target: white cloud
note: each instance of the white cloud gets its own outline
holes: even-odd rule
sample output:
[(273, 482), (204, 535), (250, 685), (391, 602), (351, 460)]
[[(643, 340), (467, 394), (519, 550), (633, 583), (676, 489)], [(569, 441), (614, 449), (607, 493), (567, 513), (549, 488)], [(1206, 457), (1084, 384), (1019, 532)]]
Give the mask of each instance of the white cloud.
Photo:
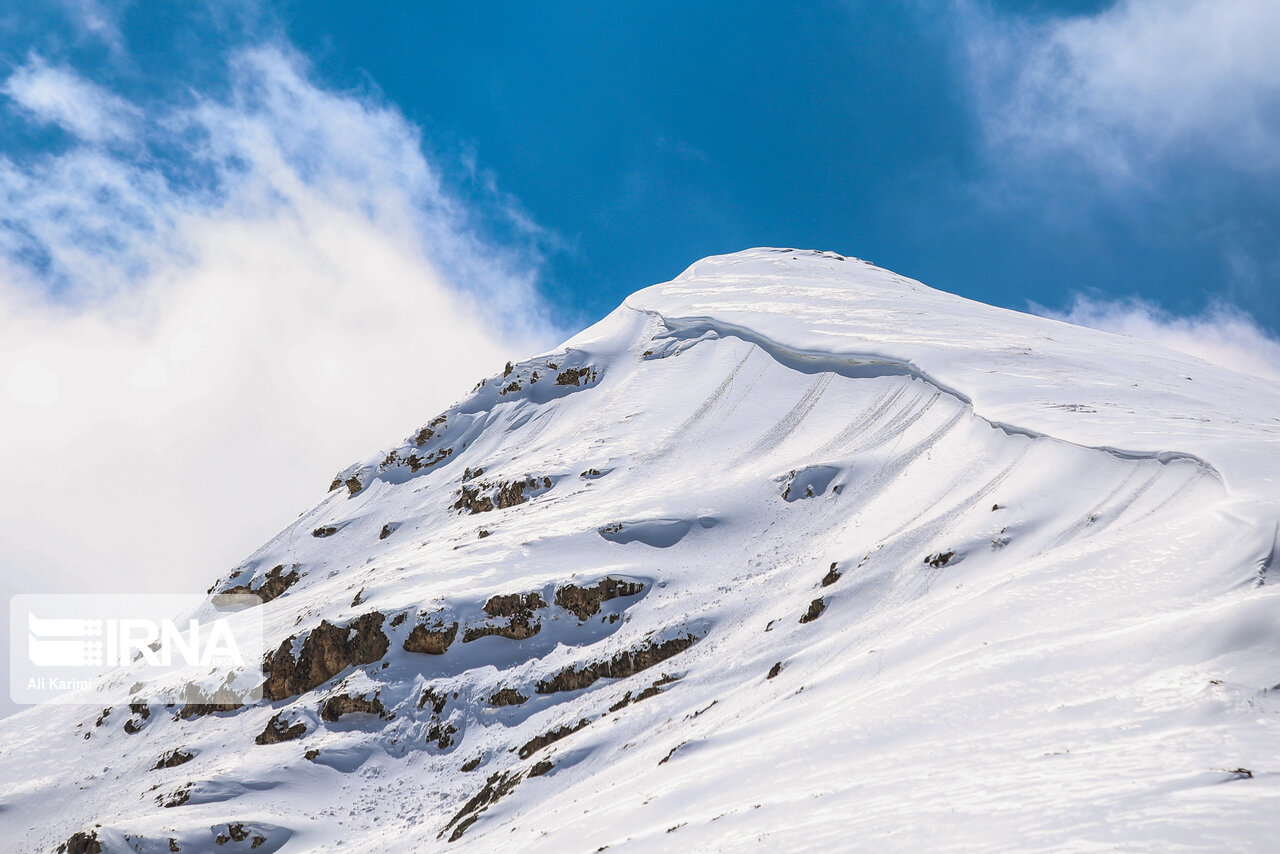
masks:
[(1123, 0), (1095, 15), (1037, 20), (999, 15), (968, 0), (959, 0), (969, 60), (984, 125), (991, 140), (1003, 153), (1032, 158), (1067, 156), (1112, 175), (1136, 175), (1153, 160), (1188, 153), (1214, 153), (1242, 171), (1274, 173), (1280, 165), (1280, 7), (1274, 0)]
[[(539, 260), (530, 252), (502, 251), (475, 235), (464, 206), (446, 193), (422, 153), (416, 130), (391, 108), (323, 90), (308, 80), (295, 55), (266, 48), (237, 56), (228, 97), (145, 117), (139, 137), (180, 152), (166, 172), (152, 155), (111, 155), (85, 145), (27, 166), (0, 160), (0, 200), (7, 210), (0, 231), (0, 470), (7, 487), (0, 494), (0, 573), (7, 589), (201, 589), (324, 494), (333, 472), (384, 444), (399, 440), (505, 362), (550, 345), (558, 335), (534, 289)], [(68, 90), (86, 93), (90, 84), (74, 79)]]
[(1232, 370), (1280, 382), (1280, 342), (1271, 337), (1248, 315), (1230, 306), (1216, 304), (1200, 317), (1175, 317), (1142, 300), (1133, 299), (1116, 301), (1098, 300), (1078, 296), (1067, 313), (1056, 313), (1037, 308), (1037, 313), (1072, 323), (1149, 341), (1169, 349), (1185, 353)]
[(132, 136), (140, 116), (138, 109), (123, 99), (80, 77), (70, 70), (51, 66), (38, 56), (32, 56), (25, 65), (19, 67), (6, 79), (1, 90), (37, 121), (58, 125), (85, 141), (99, 143), (127, 139)]

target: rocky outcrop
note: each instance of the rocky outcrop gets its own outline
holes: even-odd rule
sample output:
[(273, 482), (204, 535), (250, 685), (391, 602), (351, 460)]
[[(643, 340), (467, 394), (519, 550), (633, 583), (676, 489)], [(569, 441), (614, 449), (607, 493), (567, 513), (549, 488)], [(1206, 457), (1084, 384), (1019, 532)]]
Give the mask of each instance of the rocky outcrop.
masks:
[(581, 622), (599, 613), (601, 604), (612, 599), (637, 595), (644, 590), (644, 584), (615, 578), (605, 578), (592, 587), (582, 587), (572, 584), (563, 585), (555, 591), (555, 604), (573, 613)]
[(378, 697), (369, 698), (344, 693), (331, 696), (325, 700), (320, 709), (320, 715), (323, 721), (336, 722), (342, 717), (349, 714), (370, 714), (385, 718), (386, 714), (385, 707)]
[(151, 770), (158, 770), (176, 767), (191, 761), (194, 757), (193, 753), (185, 751), (180, 748), (175, 748), (161, 756)]
[(641, 648), (623, 651), (606, 661), (589, 664), (579, 668), (566, 668), (549, 679), (538, 682), (536, 686), (537, 693), (546, 694), (585, 688), (602, 678), (625, 678), (668, 659), (693, 645), (699, 638), (692, 635), (683, 635), (659, 642), (653, 642)]
[(805, 614), (801, 616), (799, 622), (803, 624), (811, 622), (818, 619), (822, 614), (826, 607), (825, 601), (821, 598), (817, 598), (811, 602)]
[(316, 688), (348, 667), (372, 663), (381, 659), (389, 649), (389, 641), (381, 629), (384, 619), (383, 613), (373, 611), (342, 626), (323, 621), (306, 635), (296, 659), (292, 651), (295, 637), (288, 638), (264, 661), (263, 668), (266, 678), (263, 688), (263, 697), (268, 700), (286, 699)]
[(517, 705), (525, 703), (529, 698), (521, 694), (517, 690), (508, 687), (500, 689), (490, 696), (488, 701), (490, 705), (497, 707)]
[(458, 630), (458, 622), (447, 625), (440, 623), (429, 625), (419, 624), (412, 629), (402, 645), (404, 650), (414, 653), (434, 655), (443, 655), (455, 640)]
[(255, 743), (259, 745), (268, 745), (301, 738), (306, 732), (306, 725), (300, 721), (290, 725), (283, 719), (284, 712), (278, 712), (271, 718), (263, 732), (255, 738)]
[(284, 573), (284, 567), (283, 564), (274, 567), (267, 572), (255, 588), (252, 583), (230, 587), (219, 592), (223, 595), (242, 595), (249, 594), (258, 596), (264, 603), (274, 600), (299, 581), (301, 577), (295, 563), (288, 573)]
[(528, 476), (521, 480), (469, 483), (463, 483), (457, 493), (458, 497), (451, 509), (474, 514), (512, 507), (527, 502), (532, 495), (551, 488), (553, 484), (550, 477)]
[(522, 779), (522, 773), (515, 771), (496, 772), (488, 778), (484, 787), (463, 806), (451, 819), (438, 836), (441, 836), (452, 828), (453, 831), (449, 838), (450, 842), (457, 841), (478, 818), (481, 813), (491, 805), (512, 792)]
[(57, 849), (58, 854), (100, 854), (103, 850), (102, 846), (98, 839), (96, 831), (79, 831), (71, 835), (66, 842), (61, 844)]
[(594, 382), (597, 378), (597, 373), (595, 369), (587, 367), (581, 367), (577, 368), (567, 368), (559, 373), (556, 378), (556, 385), (567, 385), (578, 386)]
[(518, 754), (521, 759), (527, 759), (539, 750), (576, 732), (589, 725), (590, 721), (584, 718), (580, 720), (575, 724), (568, 724), (534, 737), (519, 749)]
[(537, 634), (541, 629), (541, 624), (534, 615), (535, 610), (546, 608), (546, 603), (539, 592), (497, 595), (490, 598), (483, 607), (484, 612), (491, 618), (508, 618), (506, 623), (487, 622), (467, 627), (462, 642), (467, 643), (487, 636), (499, 636), (514, 640), (524, 640)]

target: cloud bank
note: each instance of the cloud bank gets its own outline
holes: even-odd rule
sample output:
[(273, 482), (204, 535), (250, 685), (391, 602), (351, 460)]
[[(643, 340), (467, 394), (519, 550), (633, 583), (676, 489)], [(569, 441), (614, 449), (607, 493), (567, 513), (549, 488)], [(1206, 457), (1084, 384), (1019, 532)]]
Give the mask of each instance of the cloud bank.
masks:
[(477, 234), (466, 206), (448, 193), (423, 153), (418, 131), (397, 112), (366, 97), (327, 91), (312, 83), (300, 58), (283, 48), (259, 48), (235, 54), (225, 95), (192, 97), (181, 106), (146, 112), (64, 69), (33, 55), (2, 84), (8, 107), (31, 121), (61, 127), (68, 141), (59, 151), (23, 160), (0, 159), (0, 398), (5, 424), (0, 463), (7, 486), (0, 498), (0, 572), (12, 590), (201, 589), (324, 494), (333, 471), (384, 443), (396, 442), (506, 361), (552, 345), (560, 335), (534, 288), (540, 269), (536, 252), (498, 249)]
[(1174, 316), (1147, 302), (1137, 299), (1113, 301), (1077, 296), (1068, 312), (1055, 312), (1036, 307), (1036, 313), (1056, 319), (1148, 341), (1242, 373), (1280, 382), (1280, 343), (1269, 336), (1248, 314), (1225, 304), (1214, 305), (1203, 315), (1195, 317)]
[(1095, 15), (1036, 19), (998, 15), (987, 7), (962, 0), (957, 7), (963, 20), (968, 59), (983, 125), (992, 144), (1006, 154), (1027, 158), (1064, 157), (1112, 176), (1140, 177), (1158, 159), (1211, 154), (1245, 172), (1275, 175), (1280, 169), (1280, 77), (1276, 73), (1276, 45), (1280, 43), (1280, 5), (1268, 0), (1123, 0)]

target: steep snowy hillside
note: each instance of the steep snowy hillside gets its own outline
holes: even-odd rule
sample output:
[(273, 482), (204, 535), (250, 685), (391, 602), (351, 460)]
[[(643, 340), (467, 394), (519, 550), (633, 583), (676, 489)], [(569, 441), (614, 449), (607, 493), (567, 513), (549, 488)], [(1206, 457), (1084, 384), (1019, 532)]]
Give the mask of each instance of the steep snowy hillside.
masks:
[(347, 851), (1267, 850), (1280, 825), (1280, 599), (1271, 581), (1280, 513), (1280, 388), (1138, 342), (968, 302), (834, 253), (760, 249), (702, 260), (673, 282), (646, 289), (556, 351), (508, 367), (404, 440), (341, 472), (322, 501), (212, 588), (261, 592), (270, 655), (265, 701), (253, 707), (184, 715), (164, 706), (36, 708), (0, 724), (0, 839), (17, 851)]

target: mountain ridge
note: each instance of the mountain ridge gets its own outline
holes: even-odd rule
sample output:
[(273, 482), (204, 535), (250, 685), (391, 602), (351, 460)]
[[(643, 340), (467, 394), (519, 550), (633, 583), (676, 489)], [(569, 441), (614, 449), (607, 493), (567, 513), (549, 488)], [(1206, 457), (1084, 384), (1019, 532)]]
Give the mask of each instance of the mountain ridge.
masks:
[[(268, 701), (235, 710), (37, 708), (0, 724), (11, 748), (0, 761), (0, 832), (36, 851), (96, 843), (103, 851), (250, 850), (392, 850), (409, 844), (459, 850), (808, 850), (837, 847), (901, 850), (1220, 849), (1262, 844), (1272, 834), (1280, 705), (1271, 693), (1280, 616), (1267, 574), (1275, 548), (1274, 449), (1280, 388), (1134, 341), (972, 303), (835, 253), (759, 249), (701, 260), (670, 283), (649, 287), (557, 349), (508, 366), (403, 441), (344, 468), (321, 501), (211, 588), (262, 592), (270, 664)], [(22, 770), (31, 750), (58, 760), (40, 774)], [(21, 817), (42, 808), (48, 821), (25, 829)]]

